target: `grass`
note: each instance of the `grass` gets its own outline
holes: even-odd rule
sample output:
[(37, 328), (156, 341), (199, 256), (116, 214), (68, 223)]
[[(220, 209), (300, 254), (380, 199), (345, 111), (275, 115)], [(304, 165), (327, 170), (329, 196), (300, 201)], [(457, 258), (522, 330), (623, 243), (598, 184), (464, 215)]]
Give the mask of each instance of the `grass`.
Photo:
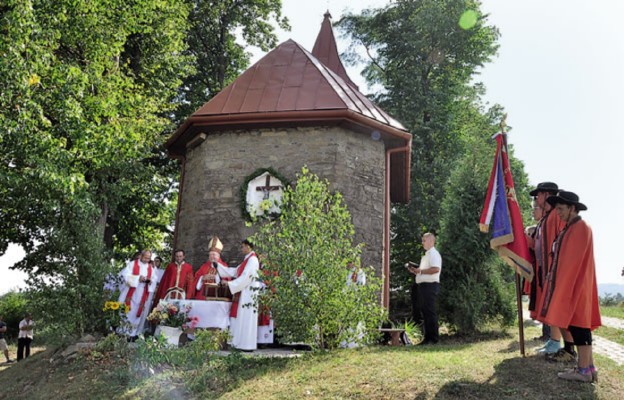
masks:
[(605, 326), (602, 326), (594, 331), (596, 335), (609, 340), (617, 343), (624, 346), (624, 330), (620, 330), (618, 329)]
[(602, 316), (624, 319), (624, 303), (623, 303), (618, 306), (611, 306), (607, 307), (603, 306), (600, 307), (600, 312)]
[[(237, 399), (416, 399), (420, 400), (471, 399), (499, 400), (504, 399), (616, 399), (624, 392), (624, 368), (603, 357), (596, 357), (601, 379), (597, 385), (572, 383), (557, 379), (556, 374), (567, 366), (545, 362), (533, 352), (542, 342), (527, 341), (527, 358), (519, 355), (516, 331), (492, 332), (465, 339), (447, 337), (437, 346), (375, 347), (309, 354), (297, 359), (258, 359), (239, 355), (222, 358), (193, 369), (163, 367), (145, 371), (136, 371), (139, 364), (131, 358), (120, 359), (113, 353), (91, 352), (67, 363), (49, 364), (54, 350), (49, 349), (0, 371), (0, 385), (3, 393), (11, 393), (14, 399), (66, 398), (71, 399), (91, 398), (152, 399), (199, 399), (210, 398)], [(539, 328), (526, 328), (525, 337), (538, 336)]]
[[(8, 348), (9, 352), (9, 356), (12, 361), (17, 361), (17, 347), (15, 344), (9, 343)], [(13, 364), (8, 364), (4, 363), (5, 359), (4, 354), (0, 352), (0, 373), (10, 367)], [(32, 356), (45, 350), (45, 347), (37, 346), (32, 345), (31, 348), (31, 356)]]

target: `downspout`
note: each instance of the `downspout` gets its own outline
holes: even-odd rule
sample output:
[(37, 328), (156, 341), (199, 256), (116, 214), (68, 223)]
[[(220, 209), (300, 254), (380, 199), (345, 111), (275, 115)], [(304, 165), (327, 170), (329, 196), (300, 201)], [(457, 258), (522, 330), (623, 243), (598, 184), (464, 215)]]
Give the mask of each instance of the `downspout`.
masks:
[[(178, 159), (181, 163), (181, 171), (179, 188), (178, 201), (176, 209), (174, 228), (173, 247), (173, 252), (177, 247), (178, 236), (179, 222), (179, 217), (182, 201), (182, 197), (184, 181), (185, 174), (186, 156), (176, 156), (171, 158)], [(171, 260), (173, 262), (173, 254)]]
[[(386, 150), (385, 171), (386, 178), (385, 183), (384, 225), (383, 264), (383, 274), (384, 280), (383, 284), (382, 299), (383, 306), (389, 313), (390, 297), (389, 293), (390, 289), (390, 210), (390, 173), (391, 155), (395, 153), (411, 151), (411, 143), (409, 142), (406, 146)], [(409, 176), (407, 178), (409, 181)]]

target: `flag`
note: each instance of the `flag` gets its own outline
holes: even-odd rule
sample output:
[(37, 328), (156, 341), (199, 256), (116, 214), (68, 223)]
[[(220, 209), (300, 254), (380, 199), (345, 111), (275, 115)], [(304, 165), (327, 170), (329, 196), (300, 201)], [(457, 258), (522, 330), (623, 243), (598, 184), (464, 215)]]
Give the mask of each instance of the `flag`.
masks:
[(505, 133), (497, 133), (494, 137), (497, 142), (496, 154), (488, 185), (485, 202), (480, 221), (480, 230), (487, 233), (491, 224), (493, 226), (490, 244), (508, 264), (529, 281), (533, 279), (534, 274), (520, 210), (517, 200), (507, 152)]

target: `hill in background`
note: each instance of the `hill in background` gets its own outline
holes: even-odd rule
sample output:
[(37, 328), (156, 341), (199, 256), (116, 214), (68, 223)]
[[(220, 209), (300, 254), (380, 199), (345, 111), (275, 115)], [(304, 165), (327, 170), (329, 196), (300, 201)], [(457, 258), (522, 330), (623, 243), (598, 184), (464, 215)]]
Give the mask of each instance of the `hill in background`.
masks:
[(604, 296), (607, 294), (615, 295), (619, 293), (623, 295), (624, 295), (624, 284), (618, 284), (610, 283), (608, 284), (599, 284), (598, 287), (598, 292), (600, 297)]

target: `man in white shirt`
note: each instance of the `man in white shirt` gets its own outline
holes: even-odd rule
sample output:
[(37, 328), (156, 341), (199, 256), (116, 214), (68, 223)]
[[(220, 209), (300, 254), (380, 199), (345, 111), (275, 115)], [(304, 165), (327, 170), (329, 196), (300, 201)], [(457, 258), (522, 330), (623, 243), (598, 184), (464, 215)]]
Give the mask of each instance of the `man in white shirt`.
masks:
[(440, 254), (435, 247), (436, 236), (430, 232), (426, 232), (422, 238), (422, 244), (425, 251), (425, 255), (421, 259), (418, 269), (408, 265), (408, 270), (416, 276), (416, 282), (418, 285), (418, 294), (420, 306), (424, 322), (423, 327), (424, 338), (421, 344), (436, 344), (439, 340), (439, 335), (438, 318), (436, 308), (437, 297), (439, 293), (440, 272), (442, 265), (442, 259)]
[(34, 322), (30, 313), (26, 313), (24, 318), (19, 324), (18, 343), (17, 360), (18, 362), (25, 358), (30, 357), (30, 345), (33, 339), (33, 332)]
[(7, 331), (7, 327), (6, 323), (3, 321), (3, 317), (0, 313), (0, 349), (4, 354), (6, 359), (6, 363), (11, 363), (14, 361), (10, 359), (9, 354), (8, 347), (5, 339), (4, 336)]

